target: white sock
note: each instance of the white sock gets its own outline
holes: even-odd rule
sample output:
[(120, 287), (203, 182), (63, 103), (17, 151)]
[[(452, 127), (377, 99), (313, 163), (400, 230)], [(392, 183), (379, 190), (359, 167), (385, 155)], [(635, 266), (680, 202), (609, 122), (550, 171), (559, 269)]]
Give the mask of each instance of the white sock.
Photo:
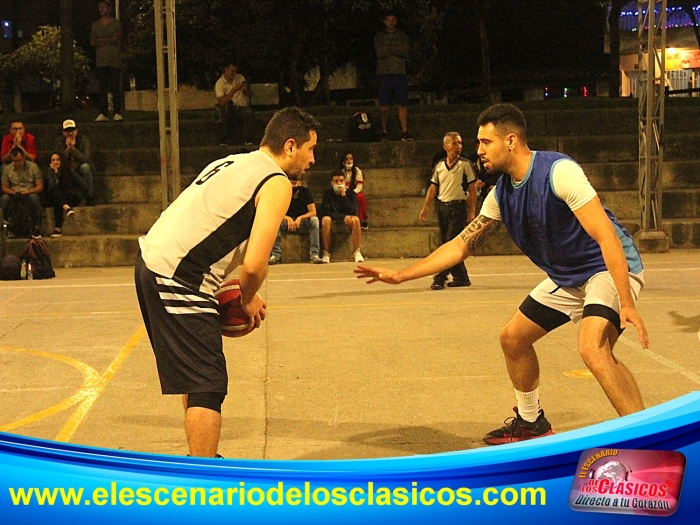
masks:
[(522, 392), (516, 389), (515, 390), (519, 415), (526, 421), (531, 422), (535, 422), (539, 415), (540, 410), (538, 388), (536, 388), (532, 391), (528, 392)]

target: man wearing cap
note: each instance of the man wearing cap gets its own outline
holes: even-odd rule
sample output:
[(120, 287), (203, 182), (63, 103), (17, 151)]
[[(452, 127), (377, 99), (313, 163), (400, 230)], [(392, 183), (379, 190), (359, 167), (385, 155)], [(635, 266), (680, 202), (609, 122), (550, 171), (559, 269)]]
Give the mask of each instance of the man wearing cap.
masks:
[(101, 18), (92, 24), (90, 38), (90, 42), (96, 51), (96, 68), (100, 86), (99, 105), (100, 113), (95, 120), (101, 122), (108, 120), (108, 92), (113, 93), (114, 121), (121, 121), (121, 99), (122, 95), (120, 82), (121, 60), (121, 53), (120, 46), (122, 35), (121, 22), (112, 16), (112, 1), (102, 0), (98, 4), (98, 10)]
[(76, 170), (86, 183), (88, 193), (83, 195), (88, 206), (93, 206), (95, 203), (93, 192), (93, 172), (90, 159), (90, 140), (83, 134), (79, 135), (75, 121), (71, 119), (68, 119), (63, 122), (62, 129), (63, 136), (57, 139), (54, 146), (54, 151), (62, 153), (66, 158), (70, 159), (72, 166)]

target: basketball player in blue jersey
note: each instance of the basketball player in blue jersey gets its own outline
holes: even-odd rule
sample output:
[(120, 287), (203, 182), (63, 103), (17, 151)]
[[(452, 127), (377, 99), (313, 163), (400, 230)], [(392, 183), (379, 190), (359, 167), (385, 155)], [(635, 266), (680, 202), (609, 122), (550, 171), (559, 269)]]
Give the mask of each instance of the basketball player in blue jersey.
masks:
[(285, 108), (274, 115), (268, 124), (258, 151), (225, 157), (208, 165), (195, 180), (162, 214), (146, 235), (139, 239), (140, 249), (135, 266), (135, 278), (139, 305), (154, 353), (163, 394), (182, 394), (185, 408), (185, 426), (190, 456), (217, 457), (221, 423), (221, 406), (227, 393), (228, 379), (215, 292), (227, 276), (238, 266), (243, 308), (256, 328), (265, 317), (266, 304), (258, 292), (267, 274), (269, 255), (275, 241), (279, 226), (289, 206), (292, 193), (290, 180), (298, 180), (314, 162), (314, 150), (320, 125), (313, 117), (297, 108)]
[(505, 172), (485, 200), (478, 217), (467, 226), (460, 235), (424, 259), (400, 271), (357, 265), (357, 277), (394, 284), (435, 274), (478, 252), (485, 237), (502, 222), (521, 251), (549, 275), (528, 296), (501, 332), (500, 340), (510, 378), (515, 389), (517, 402), (516, 415), (505, 421), (506, 425), (487, 434), (483, 440), (488, 444), (503, 444), (545, 436), (554, 433), (539, 404), (539, 365), (533, 344), (546, 334), (569, 321), (580, 322), (578, 349), (585, 363), (596, 378), (619, 415), (625, 415), (644, 409), (637, 383), (629, 371), (613, 354), (614, 344), (629, 322), (635, 326), (642, 346), (648, 348), (648, 335), (634, 304), (644, 283), (641, 259), (629, 234), (602, 204), (579, 165), (561, 153), (530, 150), (527, 143), (525, 118), (519, 109), (510, 104), (496, 104), (486, 109), (478, 118), (478, 155), (488, 172)]

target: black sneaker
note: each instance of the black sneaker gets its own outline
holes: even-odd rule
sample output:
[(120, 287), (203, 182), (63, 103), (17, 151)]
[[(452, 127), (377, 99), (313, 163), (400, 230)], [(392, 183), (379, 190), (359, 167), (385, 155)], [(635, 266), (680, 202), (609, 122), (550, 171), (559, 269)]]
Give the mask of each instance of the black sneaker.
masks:
[(401, 138), (402, 141), (413, 141), (413, 139), (410, 135), (408, 131), (406, 131), (402, 133)]
[(34, 239), (41, 239), (42, 237), (39, 227), (35, 227), (31, 236), (33, 240)]
[(516, 417), (507, 418), (504, 422), (504, 426), (488, 433), (483, 439), (486, 444), (493, 445), (497, 445), (518, 442), (542, 437), (554, 434), (551, 425), (545, 417), (543, 409), (541, 410), (536, 421), (532, 423), (525, 421), (518, 413), (517, 407), (513, 407)]
[(434, 280), (430, 287), (433, 290), (440, 290), (444, 289), (445, 283), (444, 281)]
[(447, 283), (447, 286), (451, 288), (458, 287), (467, 287), (471, 285), (471, 280), (466, 280), (468, 281), (452, 281)]
[(382, 131), (380, 134), (380, 141), (384, 142), (388, 141), (388, 135), (387, 131)]

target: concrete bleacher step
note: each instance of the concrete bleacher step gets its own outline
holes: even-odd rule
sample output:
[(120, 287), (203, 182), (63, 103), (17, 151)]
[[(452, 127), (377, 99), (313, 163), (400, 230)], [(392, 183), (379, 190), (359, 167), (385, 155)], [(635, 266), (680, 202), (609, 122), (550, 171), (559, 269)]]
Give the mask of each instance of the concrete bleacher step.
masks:
[(662, 221), (662, 230), (665, 232), (669, 239), (671, 247), (678, 248), (700, 248), (700, 218), (689, 219), (685, 218), (681, 219), (671, 219)]
[[(615, 101), (609, 105), (585, 108), (567, 108), (565, 104), (522, 104), (528, 121), (528, 131), (531, 138), (539, 136), (622, 135), (636, 136), (638, 132), (638, 110), (635, 100), (627, 101)], [(102, 149), (123, 149), (159, 146), (159, 133), (156, 112), (126, 112), (124, 122), (93, 123), (94, 112), (74, 115), (80, 132), (85, 134)], [(454, 130), (464, 133), (466, 138), (475, 134), (477, 117), (484, 106), (478, 105), (411, 106), (409, 114), (411, 132), (414, 138), (420, 140), (439, 138), (447, 131)], [(182, 112), (179, 121), (179, 137), (181, 146), (186, 147), (217, 143), (217, 127), (211, 120), (211, 110)], [(379, 119), (377, 108), (317, 107), (308, 109), (322, 124), (319, 136), (320, 141), (346, 139), (348, 123), (355, 111), (364, 110), (373, 115), (378, 125)], [(675, 101), (666, 103), (666, 128), (669, 133), (696, 132), (695, 124), (700, 118), (700, 106), (693, 100)], [(36, 136), (40, 149), (50, 149), (60, 133), (60, 122), (48, 123), (27, 122), (29, 132)], [(273, 111), (256, 111), (256, 117), (261, 133)], [(395, 113), (391, 111), (390, 132), (399, 137)]]
[[(125, 266), (134, 264), (138, 248), (138, 235), (114, 234), (82, 235), (65, 235), (59, 238), (43, 237), (49, 249), (53, 265), (57, 268)], [(27, 243), (27, 239), (12, 238), (7, 240), (7, 253), (18, 255)]]
[[(160, 205), (153, 203), (119, 203), (115, 204), (106, 204), (88, 207), (80, 206), (74, 209), (75, 213), (64, 221), (63, 229), (64, 235), (135, 234), (142, 234), (147, 232), (160, 215), (161, 211)], [(42, 233), (47, 236), (54, 230), (53, 209), (45, 209), (45, 218), (42, 222)]]
[[(463, 133), (465, 156), (472, 151), (475, 120), (482, 106), (411, 107), (410, 122), (413, 142), (343, 143), (350, 114), (360, 108), (310, 108), (323, 125), (315, 153), (316, 163), (304, 176), (319, 206), (323, 191), (330, 186), (330, 172), (340, 166), (345, 153), (352, 152), (365, 175), (365, 194), (368, 200), (371, 230), (364, 232), (363, 251), (368, 257), (423, 257), (439, 244), (434, 210), (428, 214), (428, 223), (418, 221), (433, 156), (442, 150), (442, 134), (450, 129)], [(133, 264), (137, 236), (148, 230), (161, 211), (161, 181), (156, 114), (126, 114), (124, 123), (96, 123), (77, 115), (79, 130), (92, 139), (95, 168), (95, 191), (98, 207), (77, 207), (75, 216), (66, 221), (64, 238), (49, 240), (59, 265)], [(613, 108), (607, 102), (584, 109), (570, 109), (564, 104), (524, 104), (532, 149), (550, 149), (569, 154), (581, 164), (603, 200), (633, 234), (639, 227), (637, 108), (635, 101), (618, 101)], [(698, 216), (700, 209), (700, 157), (697, 153), (697, 121), (700, 117), (700, 103), (671, 101), (666, 107), (665, 160), (663, 168), (663, 226), (673, 246), (700, 247)], [(185, 113), (180, 118), (181, 185), (183, 190), (209, 162), (247, 149), (239, 146), (219, 147), (209, 111)], [(54, 140), (60, 133), (58, 124), (27, 123), (27, 129), (37, 137), (42, 162), (47, 160)], [(486, 253), (517, 253), (503, 229), (486, 243)], [(340, 231), (334, 237), (333, 260), (350, 260), (352, 256), (348, 234)], [(288, 235), (283, 243), (291, 243), (285, 261), (308, 260), (308, 245), (305, 249), (299, 236)], [(52, 211), (47, 209), (43, 233), (47, 236), (52, 230)], [(262, 125), (273, 113), (260, 111), (256, 116)], [(377, 108), (367, 108), (378, 120)], [(11, 241), (19, 245), (27, 241)]]

